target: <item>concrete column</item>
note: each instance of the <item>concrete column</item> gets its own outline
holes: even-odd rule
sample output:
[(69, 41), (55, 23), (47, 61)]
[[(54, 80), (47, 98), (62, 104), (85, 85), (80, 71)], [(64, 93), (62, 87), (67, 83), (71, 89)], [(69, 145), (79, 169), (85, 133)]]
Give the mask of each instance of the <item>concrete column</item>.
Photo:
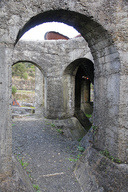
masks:
[(45, 103), (44, 96), (45, 93), (44, 90), (45, 92), (44, 87), (44, 77), (41, 71), (36, 67), (35, 80), (35, 112), (36, 114), (43, 115), (44, 109), (44, 101)]
[[(69, 107), (71, 110), (71, 106), (72, 106), (70, 102), (71, 100), (71, 86), (69, 90), (68, 89), (69, 86), (67, 85), (66, 87), (68, 88), (65, 90), (63, 89), (62, 80), (62, 78), (60, 77), (55, 77), (51, 76), (53, 77), (47, 77), (45, 80), (45, 107), (44, 105), (45, 111), (44, 116), (47, 118), (55, 119), (60, 118), (58, 119), (62, 119), (70, 117), (69, 111)], [(66, 78), (66, 82), (69, 83), (69, 82)], [(64, 101), (65, 99), (65, 103)], [(72, 114), (71, 116), (73, 116)]]
[(12, 58), (11, 52), (12, 53), (11, 49), (7, 48), (4, 45), (0, 47), (0, 180), (2, 180), (6, 177), (12, 174), (12, 134), (11, 115), (11, 63), (10, 58)]
[[(96, 147), (100, 149), (100, 150), (104, 150), (107, 149), (113, 157), (123, 158), (118, 156), (119, 150), (118, 146), (119, 138), (119, 120), (120, 90), (120, 65), (119, 56), (117, 52), (112, 53), (112, 51), (110, 54), (105, 56), (101, 58), (95, 62), (95, 69), (94, 90), (94, 103), (93, 118), (93, 122), (95, 126), (95, 131), (94, 140)], [(114, 50), (113, 46), (110, 50)], [(99, 61), (103, 61), (103, 64), (99, 62)]]
[[(128, 48), (128, 44), (126, 49), (120, 50), (120, 57), (122, 62), (121, 63), (120, 81), (120, 94), (119, 111), (119, 128), (118, 135), (119, 133), (118, 139), (119, 139), (118, 143), (119, 155), (118, 153), (119, 158), (123, 160), (123, 161), (128, 163), (128, 58), (127, 54)], [(122, 49), (122, 43), (121, 45), (121, 49)]]

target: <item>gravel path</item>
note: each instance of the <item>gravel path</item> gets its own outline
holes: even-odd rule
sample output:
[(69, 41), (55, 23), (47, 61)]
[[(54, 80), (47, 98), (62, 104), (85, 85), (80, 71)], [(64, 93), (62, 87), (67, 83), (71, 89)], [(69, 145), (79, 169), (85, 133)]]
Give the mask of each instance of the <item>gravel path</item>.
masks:
[(48, 120), (38, 118), (30, 116), (31, 117), (25, 117), (21, 119), (14, 119), (12, 124), (13, 136), (13, 152), (18, 159), (25, 168), (25, 170), (30, 178), (33, 184), (35, 184), (35, 188), (40, 188), (34, 191), (43, 192), (82, 192), (82, 191), (74, 175), (73, 170), (78, 157), (80, 153), (78, 149), (79, 142), (73, 141), (61, 134), (57, 132), (55, 125), (48, 122)]

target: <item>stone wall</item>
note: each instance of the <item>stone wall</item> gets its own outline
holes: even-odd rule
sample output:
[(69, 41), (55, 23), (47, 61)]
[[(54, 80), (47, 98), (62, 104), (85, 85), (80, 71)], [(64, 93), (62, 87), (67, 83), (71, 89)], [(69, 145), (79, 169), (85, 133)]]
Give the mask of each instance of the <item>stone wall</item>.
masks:
[[(113, 0), (109, 1), (103, 0), (90, 1), (78, 0), (71, 1), (63, 0), (47, 0), (49, 1), (41, 0), (38, 1), (34, 0), (22, 0), (22, 2), (13, 0), (8, 1), (2, 0), (0, 2), (0, 23), (1, 27), (0, 32), (2, 38), (0, 40), (0, 92), (1, 90), (0, 99), (0, 150), (0, 178), (10, 174), (12, 169), (11, 156), (11, 74), (11, 66), (13, 63), (23, 59), (22, 53), (23, 47), (17, 58), (16, 51), (14, 54), (14, 45), (24, 33), (32, 27), (41, 23), (51, 21), (58, 21), (66, 23), (75, 27), (82, 35), (87, 42), (92, 54), (95, 66), (94, 91), (94, 116), (93, 121), (97, 129), (97, 133), (95, 136), (95, 146), (100, 150), (104, 150), (107, 148), (113, 156), (118, 157), (124, 162), (128, 162), (128, 88), (128, 60), (127, 56), (128, 46), (128, 21), (127, 17), (128, 11), (128, 0), (117, 1)], [(81, 48), (81, 44), (77, 44), (77, 48), (74, 48), (74, 43), (70, 44), (70, 49), (69, 54), (62, 55), (64, 51), (67, 53), (66, 47), (58, 41), (54, 45), (55, 50), (50, 45), (51, 42), (44, 43), (43, 48), (39, 46), (33, 51), (31, 46), (26, 45), (24, 48), (24, 59), (28, 59), (30, 60), (41, 68), (42, 63), (48, 64), (43, 66), (43, 72), (45, 80), (45, 85), (47, 89), (46, 96), (46, 116), (52, 117), (49, 112), (52, 110), (58, 116), (64, 117), (63, 110), (56, 111), (56, 106), (61, 107), (63, 95), (63, 91), (60, 79), (66, 66), (60, 64), (66, 61), (67, 65), (75, 59), (81, 57), (79, 53), (84, 51)], [(63, 104), (68, 108), (69, 115), (72, 115), (73, 103), (69, 98), (71, 98), (71, 89), (65, 94), (69, 97), (63, 102), (71, 102)], [(64, 86), (68, 85), (69, 80), (73, 81), (73, 72), (72, 75), (66, 74), (68, 78), (65, 82)], [(56, 95), (56, 96), (53, 104), (50, 99), (52, 95)], [(38, 58), (38, 64), (35, 56), (35, 51)], [(59, 52), (55, 53), (60, 45)], [(28, 54), (31, 49), (30, 59)], [(56, 94), (56, 89), (61, 91)], [(43, 60), (39, 58), (42, 54)]]
[[(80, 38), (68, 40), (69, 41), (60, 41), (62, 40), (54, 41), (30, 42), (20, 41), (16, 46), (14, 50), (13, 63), (15, 63), (20, 60), (21, 62), (26, 60), (33, 63), (38, 67), (40, 72), (37, 72), (36, 87), (37, 106), (37, 111), (39, 106), (43, 108), (43, 113), (46, 118), (50, 118), (54, 119), (58, 118), (62, 119), (63, 118), (68, 118), (73, 116), (75, 108), (74, 97), (75, 81), (68, 81), (67, 85), (67, 75), (70, 75), (69, 73), (73, 73), (81, 63), (82, 62), (77, 62), (73, 65), (72, 69), (66, 69), (72, 61), (76, 60), (80, 58), (89, 58), (91, 59), (90, 55), (90, 51), (85, 40), (81, 36)], [(71, 79), (75, 78), (72, 75)], [(43, 87), (42, 89), (41, 84)], [(65, 104), (66, 101), (66, 106)]]

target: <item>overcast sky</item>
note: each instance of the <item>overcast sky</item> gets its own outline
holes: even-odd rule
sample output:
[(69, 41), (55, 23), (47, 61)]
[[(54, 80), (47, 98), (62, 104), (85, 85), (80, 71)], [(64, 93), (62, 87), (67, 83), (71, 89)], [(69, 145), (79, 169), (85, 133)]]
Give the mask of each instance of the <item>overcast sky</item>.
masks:
[(46, 32), (51, 31), (55, 31), (60, 33), (64, 35), (70, 37), (68, 38), (72, 38), (78, 35), (79, 34), (78, 31), (77, 32), (74, 28), (63, 23), (53, 22), (49, 23), (46, 23), (42, 24), (30, 29), (30, 30), (23, 35), (21, 39), (24, 40), (44, 40), (44, 36)]

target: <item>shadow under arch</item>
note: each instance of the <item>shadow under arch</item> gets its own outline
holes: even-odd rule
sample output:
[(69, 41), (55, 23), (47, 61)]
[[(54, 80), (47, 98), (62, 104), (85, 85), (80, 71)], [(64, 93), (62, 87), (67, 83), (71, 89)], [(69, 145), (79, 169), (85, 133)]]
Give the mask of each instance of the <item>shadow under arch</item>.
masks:
[[(68, 65), (64, 71), (63, 76), (63, 92), (64, 98), (63, 96), (64, 102), (64, 108), (66, 112), (69, 116), (76, 116), (84, 127), (88, 129), (88, 128), (91, 125), (86, 118), (83, 112), (81, 105), (82, 105), (81, 100), (83, 93), (84, 95), (84, 97), (89, 97), (90, 93), (90, 82), (94, 83), (94, 65), (91, 60), (90, 60), (86, 58), (79, 58), (81, 59), (77, 59)], [(82, 82), (83, 78), (82, 80), (83, 75), (85, 77), (86, 75), (87, 79), (84, 80), (84, 83)], [(87, 101), (89, 105), (89, 102), (87, 98), (85, 99), (87, 104)], [(83, 88), (83, 92), (82, 90)], [(81, 116), (82, 114), (82, 118)], [(83, 117), (83, 121), (82, 119)]]
[(32, 61), (26, 60), (19, 60), (15, 62), (12, 65), (12, 67), (17, 64), (20, 63), (26, 64), (24, 63), (33, 64), (35, 67), (35, 113), (38, 114), (43, 115), (44, 108), (45, 104), (45, 90), (46, 92), (45, 87), (45, 74), (43, 70), (39, 65)]

